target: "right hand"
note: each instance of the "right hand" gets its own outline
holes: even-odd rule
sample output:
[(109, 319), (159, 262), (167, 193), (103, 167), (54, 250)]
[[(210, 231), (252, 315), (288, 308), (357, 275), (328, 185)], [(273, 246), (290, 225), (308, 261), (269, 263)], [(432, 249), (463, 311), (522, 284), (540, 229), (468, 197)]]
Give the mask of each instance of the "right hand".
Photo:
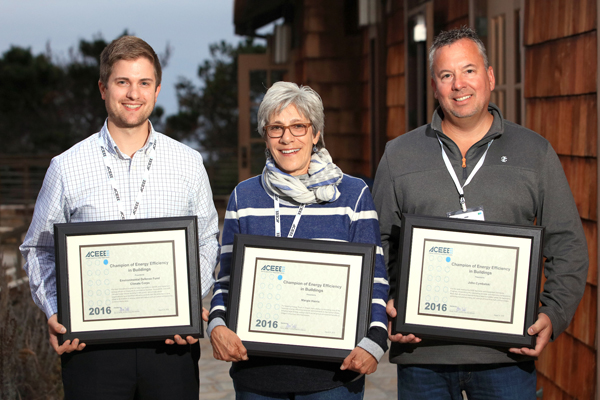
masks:
[(394, 300), (392, 299), (388, 301), (386, 308), (386, 312), (388, 316), (388, 337), (392, 342), (407, 343), (420, 343), (422, 339), (417, 337), (413, 334), (404, 335), (400, 334), (392, 335), (392, 319), (396, 317), (397, 311), (394, 306)]
[(236, 362), (246, 360), (248, 360), (247, 351), (237, 334), (235, 333), (225, 326), (221, 325), (214, 328), (211, 333), (210, 338), (211, 344), (213, 348), (213, 355), (215, 359), (229, 362), (230, 361)]
[(66, 333), (66, 328), (57, 321), (57, 314), (53, 314), (48, 320), (49, 341), (51, 345), (54, 349), (58, 355), (60, 355), (66, 352), (69, 353), (76, 350), (79, 351), (83, 350), (86, 346), (85, 343), (79, 343), (79, 339), (74, 339), (71, 343), (71, 340), (66, 340), (62, 345), (58, 346), (58, 335)]

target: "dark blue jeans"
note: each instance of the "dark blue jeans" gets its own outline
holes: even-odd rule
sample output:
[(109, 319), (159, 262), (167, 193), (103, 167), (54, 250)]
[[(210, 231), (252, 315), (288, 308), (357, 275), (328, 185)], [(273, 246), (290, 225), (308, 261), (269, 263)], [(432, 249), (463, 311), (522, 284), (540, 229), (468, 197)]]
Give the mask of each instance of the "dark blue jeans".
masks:
[(364, 376), (357, 380), (348, 384), (329, 390), (316, 392), (296, 393), (275, 393), (251, 391), (234, 383), (234, 387), (236, 392), (236, 400), (362, 400), (364, 395)]
[(514, 364), (468, 365), (398, 365), (398, 400), (462, 400), (462, 390), (466, 392), (468, 400), (536, 400), (536, 374), (534, 361)]

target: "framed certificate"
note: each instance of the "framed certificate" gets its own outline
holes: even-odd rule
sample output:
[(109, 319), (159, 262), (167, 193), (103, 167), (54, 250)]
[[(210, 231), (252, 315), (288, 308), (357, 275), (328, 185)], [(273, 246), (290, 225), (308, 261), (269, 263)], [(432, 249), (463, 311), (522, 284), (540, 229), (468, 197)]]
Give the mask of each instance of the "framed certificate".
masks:
[(375, 252), (375, 246), (366, 244), (315, 240), (282, 238), (237, 234), (234, 239), (227, 320), (228, 327), (237, 333), (250, 354), (332, 361), (342, 361), (366, 334), (369, 326)]
[(419, 337), (440, 339), (507, 347), (535, 347), (535, 337), (527, 335), (527, 330), (537, 319), (542, 258), (543, 227), (507, 225), (487, 222), (428, 217), (403, 214), (402, 219), (397, 296), (395, 300), (398, 314), (393, 326), (394, 333), (413, 334)]
[(177, 334), (182, 336), (203, 337), (200, 305), (201, 301), (200, 286), (197, 223), (197, 216), (184, 217), (59, 224), (54, 225), (55, 240), (58, 307), (58, 321), (65, 326), (67, 332), (59, 337), (59, 343), (77, 338), (85, 344), (130, 341), (164, 340)]

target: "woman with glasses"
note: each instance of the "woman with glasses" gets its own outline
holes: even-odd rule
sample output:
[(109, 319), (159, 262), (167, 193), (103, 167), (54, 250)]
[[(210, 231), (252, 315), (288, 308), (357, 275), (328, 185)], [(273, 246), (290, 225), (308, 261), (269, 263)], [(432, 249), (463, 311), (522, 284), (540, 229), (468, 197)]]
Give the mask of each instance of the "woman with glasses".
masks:
[[(332, 161), (323, 141), (324, 113), (321, 98), (315, 91), (306, 86), (301, 87), (289, 82), (277, 82), (268, 90), (258, 110), (258, 130), (266, 143), (266, 164), (262, 175), (246, 180), (237, 186), (230, 197), (223, 229), (220, 273), (214, 289), (208, 329), (215, 358), (233, 362), (230, 372), (238, 400), (271, 399), (341, 399), (345, 400), (362, 399), (364, 391), (364, 375), (375, 372), (379, 360), (387, 349), (387, 320), (385, 308), (388, 289), (387, 277), (380, 241), (378, 221), (370, 191), (362, 180), (344, 174)], [(257, 235), (330, 240), (375, 244), (377, 249), (370, 328), (367, 335), (341, 364), (329, 362), (267, 357), (248, 355), (239, 337), (225, 326), (233, 238), (236, 233)]]

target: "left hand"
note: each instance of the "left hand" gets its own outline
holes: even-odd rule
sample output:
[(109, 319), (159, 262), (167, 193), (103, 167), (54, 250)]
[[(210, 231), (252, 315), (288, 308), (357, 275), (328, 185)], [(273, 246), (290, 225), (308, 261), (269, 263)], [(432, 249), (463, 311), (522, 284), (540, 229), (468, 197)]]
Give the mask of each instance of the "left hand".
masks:
[[(166, 339), (165, 342), (166, 344), (171, 345), (175, 344), (182, 345), (193, 344), (197, 343), (199, 339), (188, 336), (184, 340), (180, 335), (176, 335), (175, 334), (174, 339)], [(208, 310), (206, 310), (203, 306), (202, 311), (202, 318), (206, 323), (208, 320)]]
[(390, 341), (404, 344), (407, 343), (420, 343), (422, 339), (412, 334), (403, 335), (399, 333), (394, 335), (392, 333), (392, 321), (397, 315), (397, 311), (395, 308), (393, 299), (390, 299), (387, 303), (386, 308), (386, 312), (388, 316), (388, 337)]
[(359, 373), (368, 375), (376, 371), (378, 364), (377, 360), (368, 352), (362, 348), (356, 346), (349, 355), (345, 359), (342, 364), (340, 368), (342, 370), (348, 369)]
[(528, 334), (532, 336), (537, 335), (535, 349), (523, 348), (510, 348), (509, 351), (513, 353), (534, 357), (538, 357), (549, 342), (553, 331), (551, 320), (546, 314), (540, 313), (536, 322), (528, 330)]
[(166, 339), (165, 342), (166, 344), (171, 345), (175, 344), (175, 343), (179, 345), (185, 345), (197, 343), (199, 339), (188, 336), (184, 340), (180, 335), (176, 335), (175, 334), (174, 339)]

